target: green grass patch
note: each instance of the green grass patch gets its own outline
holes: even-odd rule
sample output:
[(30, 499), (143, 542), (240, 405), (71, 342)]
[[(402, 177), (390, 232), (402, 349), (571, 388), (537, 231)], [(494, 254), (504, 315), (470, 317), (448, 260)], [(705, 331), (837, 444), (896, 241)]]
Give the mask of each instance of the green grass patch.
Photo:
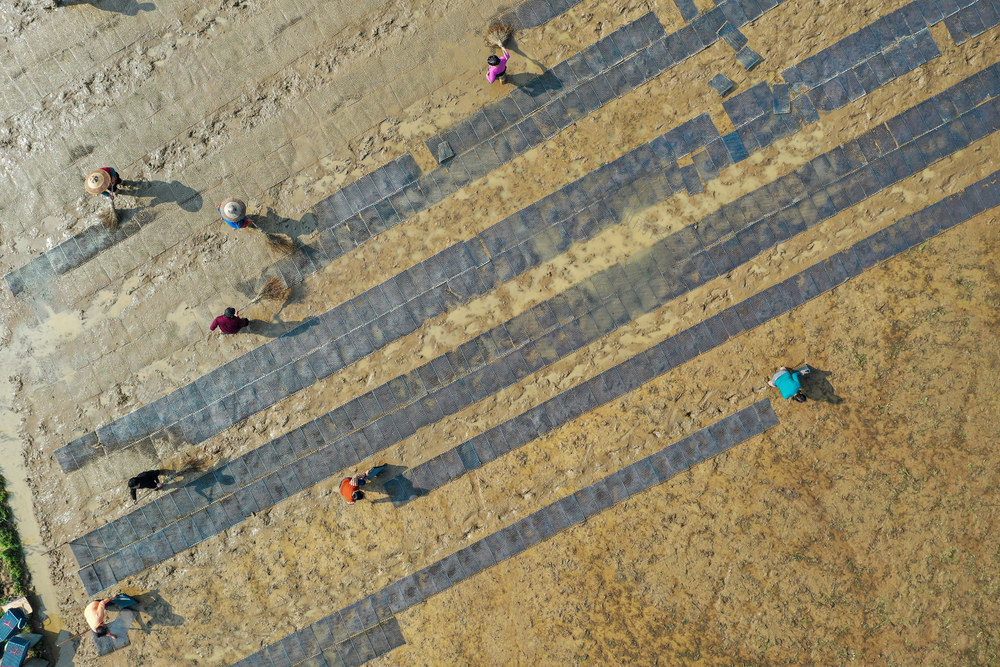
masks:
[(13, 523), (13, 517), (8, 504), (8, 493), (4, 479), (0, 476), (0, 563), (11, 583), (13, 596), (27, 595), (29, 590), (27, 570), (25, 566), (23, 550), (19, 536)]

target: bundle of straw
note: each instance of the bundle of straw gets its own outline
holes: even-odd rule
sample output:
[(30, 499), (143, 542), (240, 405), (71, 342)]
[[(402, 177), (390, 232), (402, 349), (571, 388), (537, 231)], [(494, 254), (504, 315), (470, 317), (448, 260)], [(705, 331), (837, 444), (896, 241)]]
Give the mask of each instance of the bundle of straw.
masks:
[(499, 22), (492, 22), (487, 28), (485, 32), (485, 38), (489, 46), (496, 46), (503, 48), (504, 45), (511, 36), (512, 30), (510, 26)]
[(284, 254), (290, 254), (297, 248), (297, 244), (295, 242), (290, 236), (283, 234), (265, 233), (266, 240), (270, 247)]
[(252, 227), (264, 234), (266, 241), (271, 248), (283, 254), (290, 254), (296, 250), (297, 246), (296, 242), (289, 236), (284, 234), (270, 233), (263, 230), (254, 223), (251, 223)]
[(110, 231), (114, 231), (118, 228), (119, 222), (119, 217), (112, 201), (110, 204), (108, 208), (102, 210), (99, 215), (99, 218), (102, 225)]
[(251, 305), (263, 300), (283, 302), (287, 301), (291, 294), (291, 288), (286, 285), (283, 279), (279, 276), (274, 276), (266, 280), (253, 299), (237, 310), (237, 312), (241, 312)]
[(287, 287), (283, 279), (278, 276), (273, 276), (265, 282), (259, 291), (256, 300), (286, 301), (289, 297), (291, 293), (291, 288)]

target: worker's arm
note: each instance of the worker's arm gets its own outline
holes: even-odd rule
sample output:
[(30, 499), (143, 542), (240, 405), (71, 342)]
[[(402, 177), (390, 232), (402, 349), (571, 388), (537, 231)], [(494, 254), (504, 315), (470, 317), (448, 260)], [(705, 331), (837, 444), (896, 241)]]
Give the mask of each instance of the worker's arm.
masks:
[(217, 328), (218, 324), (218, 318), (215, 318), (210, 326), (210, 331), (213, 331)]

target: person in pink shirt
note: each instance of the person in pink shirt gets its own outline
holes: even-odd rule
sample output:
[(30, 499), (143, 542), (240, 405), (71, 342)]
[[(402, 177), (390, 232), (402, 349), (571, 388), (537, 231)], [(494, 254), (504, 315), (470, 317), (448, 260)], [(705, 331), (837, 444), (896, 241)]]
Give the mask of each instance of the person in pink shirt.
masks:
[(487, 77), (489, 82), (492, 83), (499, 78), (501, 82), (505, 82), (506, 66), (510, 56), (506, 49), (501, 47), (504, 55), (500, 58), (495, 55), (489, 55), (488, 62), (489, 67)]

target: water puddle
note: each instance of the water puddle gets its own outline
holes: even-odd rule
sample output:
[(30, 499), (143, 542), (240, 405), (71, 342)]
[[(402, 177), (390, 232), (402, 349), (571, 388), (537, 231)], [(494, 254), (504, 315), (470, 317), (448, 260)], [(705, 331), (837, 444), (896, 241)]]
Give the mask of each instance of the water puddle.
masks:
[(23, 547), (26, 565), (29, 571), (34, 592), (29, 598), (34, 610), (32, 615), (37, 619), (41, 619), (44, 637), (43, 641), (48, 644), (48, 653), (57, 666), (72, 664), (73, 644), (69, 644), (60, 651), (55, 640), (66, 626), (57, 609), (58, 596), (51, 578), (48, 553), (32, 508), (31, 492), (27, 482), (27, 473), (21, 454), (21, 443), (15, 435), (20, 428), (20, 418), (9, 408), (12, 397), (9, 383), (1, 383), (3, 394), (0, 400), (0, 472), (5, 480), (8, 493), (8, 500)]
[(59, 346), (67, 341), (80, 335), (85, 330), (80, 316), (72, 312), (55, 312), (46, 307), (47, 316), (41, 326), (29, 330), (26, 326), (16, 329), (11, 341), (0, 356), (0, 368), (4, 371), (0, 376), (0, 471), (6, 483), (9, 503), (24, 552), (25, 563), (29, 572), (34, 593), (29, 599), (33, 608), (33, 620), (42, 622), (43, 641), (48, 647), (47, 653), (57, 667), (72, 665), (75, 643), (69, 643), (60, 650), (56, 646), (59, 635), (64, 629), (75, 635), (73, 629), (78, 623), (68, 626), (58, 612), (58, 596), (50, 574), (49, 552), (41, 537), (41, 531), (33, 510), (32, 495), (28, 482), (28, 473), (22, 454), (22, 442), (18, 436), (22, 429), (22, 417), (14, 411), (14, 389), (6, 376), (18, 374), (27, 382), (40, 375), (38, 371), (39, 365), (58, 358)]

